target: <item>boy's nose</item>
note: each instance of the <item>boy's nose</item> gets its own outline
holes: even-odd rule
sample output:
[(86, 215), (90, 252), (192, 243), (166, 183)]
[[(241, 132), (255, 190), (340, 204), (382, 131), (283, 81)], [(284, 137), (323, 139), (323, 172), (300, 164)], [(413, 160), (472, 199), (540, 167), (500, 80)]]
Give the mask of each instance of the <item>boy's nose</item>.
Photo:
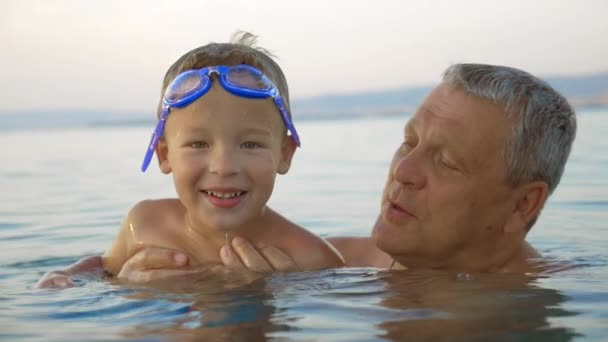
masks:
[(211, 154), (209, 162), (209, 172), (216, 174), (223, 176), (232, 175), (238, 173), (238, 162), (236, 156), (230, 151), (225, 148), (217, 147), (219, 148), (215, 148)]
[(396, 157), (391, 170), (393, 178), (400, 183), (414, 190), (419, 190), (425, 187), (427, 179), (421, 167), (421, 160), (415, 154), (411, 153), (407, 155)]

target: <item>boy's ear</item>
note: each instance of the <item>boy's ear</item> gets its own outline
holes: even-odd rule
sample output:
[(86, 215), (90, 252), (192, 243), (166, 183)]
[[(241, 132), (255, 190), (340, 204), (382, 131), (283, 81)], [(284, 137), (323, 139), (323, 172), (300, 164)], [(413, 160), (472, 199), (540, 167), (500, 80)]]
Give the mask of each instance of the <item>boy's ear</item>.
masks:
[(281, 158), (279, 163), (277, 172), (282, 175), (286, 174), (289, 170), (293, 156), (297, 147), (296, 143), (295, 143), (294, 139), (289, 136), (285, 136), (282, 143), (281, 152)]
[(536, 181), (522, 185), (517, 191), (517, 196), (515, 206), (505, 225), (504, 230), (506, 233), (521, 232), (526, 233), (532, 223), (540, 213), (548, 197), (548, 186), (546, 182), (540, 181)]
[(166, 140), (164, 137), (161, 137), (157, 145), (156, 150), (156, 154), (158, 159), (159, 165), (160, 170), (165, 174), (169, 174), (171, 171), (171, 167), (168, 158), (168, 148)]

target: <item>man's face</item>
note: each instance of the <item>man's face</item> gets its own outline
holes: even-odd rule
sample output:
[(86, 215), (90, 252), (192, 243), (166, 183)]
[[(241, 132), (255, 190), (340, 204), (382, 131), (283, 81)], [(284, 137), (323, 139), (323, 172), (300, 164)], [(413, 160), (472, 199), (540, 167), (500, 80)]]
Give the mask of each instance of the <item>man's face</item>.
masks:
[(381, 212), (373, 230), (373, 237), (378, 247), (399, 260), (407, 260), (407, 264), (429, 267), (456, 267), (469, 264), (472, 258), (478, 259), (493, 255), (495, 249), (499, 247), (503, 228), (516, 205), (515, 190), (506, 183), (506, 166), (503, 151), (513, 126), (513, 120), (508, 118), (501, 107), (486, 100), (476, 98), (453, 86), (442, 84), (433, 90), (406, 125), (403, 142), (394, 154), (382, 199)]

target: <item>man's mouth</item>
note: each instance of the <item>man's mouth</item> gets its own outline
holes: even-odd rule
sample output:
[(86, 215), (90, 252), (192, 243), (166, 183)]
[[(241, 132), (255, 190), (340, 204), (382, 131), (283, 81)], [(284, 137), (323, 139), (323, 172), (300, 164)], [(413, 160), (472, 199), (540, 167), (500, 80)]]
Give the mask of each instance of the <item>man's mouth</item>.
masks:
[(386, 214), (386, 218), (391, 222), (395, 224), (403, 224), (413, 219), (416, 219), (416, 216), (411, 212), (404, 208), (405, 207), (394, 202), (389, 200), (388, 202), (388, 206)]
[(389, 201), (390, 207), (394, 209), (402, 211), (406, 213), (411, 216), (415, 216), (411, 211), (407, 210), (404, 206), (399, 204), (392, 201)]
[(404, 196), (403, 189), (401, 186), (392, 186), (386, 197), (387, 202), (389, 211), (393, 212), (394, 216), (406, 216), (412, 218), (416, 218), (416, 215), (412, 211), (408, 210), (407, 206), (403, 203)]

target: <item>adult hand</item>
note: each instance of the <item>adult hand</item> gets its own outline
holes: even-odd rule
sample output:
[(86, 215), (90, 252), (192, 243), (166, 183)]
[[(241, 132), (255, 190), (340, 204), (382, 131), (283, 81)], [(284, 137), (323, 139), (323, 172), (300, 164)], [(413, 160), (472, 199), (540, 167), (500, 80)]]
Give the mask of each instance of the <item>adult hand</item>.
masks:
[(61, 289), (73, 287), (75, 283), (71, 279), (69, 274), (66, 271), (58, 270), (56, 271), (52, 271), (48, 272), (40, 279), (36, 285), (36, 288), (52, 288)]
[(47, 272), (38, 282), (36, 286), (38, 288), (55, 288), (59, 289), (68, 288), (75, 286), (71, 276), (85, 274), (103, 274), (103, 265), (101, 256), (89, 256), (81, 259), (64, 270), (58, 270)]
[(182, 267), (188, 266), (189, 260), (187, 255), (179, 251), (163, 248), (153, 247), (149, 247), (141, 250), (130, 258), (123, 266), (116, 278), (133, 283), (144, 283), (156, 280), (161, 280), (172, 277), (195, 273), (196, 270)]
[(279, 249), (273, 246), (254, 246), (246, 239), (239, 237), (234, 237), (229, 245), (224, 245), (220, 250), (220, 256), (224, 265), (233, 269), (240, 270), (247, 270), (255, 272), (265, 273), (277, 271), (282, 272), (299, 271), (299, 268), (293, 259)]

